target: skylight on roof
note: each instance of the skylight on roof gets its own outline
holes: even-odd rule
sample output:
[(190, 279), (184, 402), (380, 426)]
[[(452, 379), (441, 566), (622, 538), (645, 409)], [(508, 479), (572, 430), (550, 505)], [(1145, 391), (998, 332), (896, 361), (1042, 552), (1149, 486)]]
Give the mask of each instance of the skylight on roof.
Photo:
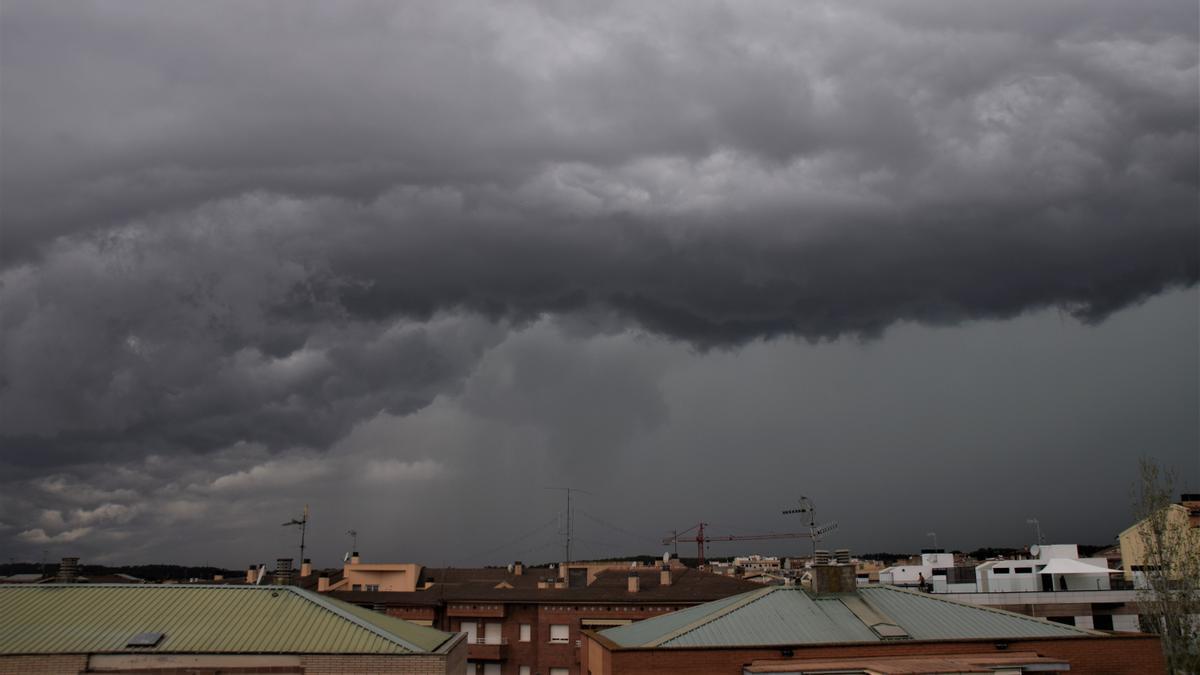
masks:
[(163, 638), (166, 634), (159, 632), (143, 632), (133, 636), (126, 644), (127, 647), (137, 647), (148, 648), (156, 646)]

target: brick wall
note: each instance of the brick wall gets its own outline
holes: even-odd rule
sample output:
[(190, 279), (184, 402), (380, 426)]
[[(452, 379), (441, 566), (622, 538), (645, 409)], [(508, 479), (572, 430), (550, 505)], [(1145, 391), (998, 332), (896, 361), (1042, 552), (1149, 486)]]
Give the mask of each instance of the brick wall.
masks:
[(0, 656), (0, 675), (76, 675), (85, 671), (87, 666), (87, 655), (40, 655), (38, 656)]
[(402, 656), (374, 655), (307, 655), (302, 657), (302, 664), (305, 675), (346, 675), (368, 673), (383, 675), (443, 675), (450, 672), (456, 675), (465, 671), (465, 660), (455, 671), (447, 671), (447, 657), (440, 655)]
[[(1166, 672), (1158, 637), (1139, 635), (1035, 640), (979, 640), (944, 642), (922, 642), (829, 646), (793, 646), (794, 659), (978, 653), (994, 651), (996, 642), (1004, 642), (1010, 651), (1033, 651), (1041, 655), (1070, 661), (1072, 675), (1149, 675)], [(597, 651), (590, 648), (585, 653), (585, 666), (591, 675), (664, 675), (698, 673), (740, 675), (743, 666), (755, 660), (783, 659), (780, 649), (678, 649)]]

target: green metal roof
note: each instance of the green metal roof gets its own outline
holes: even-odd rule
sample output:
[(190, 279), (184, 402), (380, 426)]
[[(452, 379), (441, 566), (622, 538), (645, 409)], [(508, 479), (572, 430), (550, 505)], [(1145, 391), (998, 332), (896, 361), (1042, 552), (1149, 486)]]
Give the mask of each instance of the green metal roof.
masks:
[[(76, 585), (54, 584), (33, 586), (0, 586), (0, 654), (95, 653), (318, 653), (398, 654), (434, 652), (454, 635), (398, 619), (291, 586)], [(127, 647), (131, 637), (144, 632), (163, 633), (164, 637), (153, 647)]]
[(777, 645), (880, 641), (884, 639), (872, 626), (900, 627), (894, 634), (907, 635), (907, 639), (930, 640), (1079, 636), (1102, 634), (1005, 611), (979, 607), (887, 586), (861, 588), (857, 593), (813, 596), (795, 587), (771, 587), (600, 632), (619, 646), (633, 648)]

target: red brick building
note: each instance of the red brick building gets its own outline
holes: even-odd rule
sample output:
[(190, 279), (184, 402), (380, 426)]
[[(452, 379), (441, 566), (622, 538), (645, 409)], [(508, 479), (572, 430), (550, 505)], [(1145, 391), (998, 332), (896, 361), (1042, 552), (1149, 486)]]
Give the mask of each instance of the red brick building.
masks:
[(822, 589), (823, 570), (837, 578), (839, 568), (816, 570), (815, 589), (771, 586), (632, 624), (598, 631), (585, 631), (581, 665), (587, 675), (656, 675), (699, 672), (732, 675), (771, 673), (802, 675), (858, 672), (924, 674), (975, 672), (1058, 672), (1128, 675), (1165, 672), (1158, 637), (1143, 634), (1107, 633), (1063, 625), (1023, 615), (954, 602), (934, 595), (885, 586), (854, 589), (852, 568), (846, 568), (849, 582)]
[(579, 675), (582, 631), (619, 626), (755, 589), (761, 585), (686, 568), (676, 562), (665, 570), (655, 566), (630, 567), (630, 563), (570, 564), (561, 569), (525, 568), (518, 563), (510, 569), (424, 569), (416, 592), (332, 591), (331, 595), (352, 603), (443, 630), (468, 633), (468, 672), (491, 675)]

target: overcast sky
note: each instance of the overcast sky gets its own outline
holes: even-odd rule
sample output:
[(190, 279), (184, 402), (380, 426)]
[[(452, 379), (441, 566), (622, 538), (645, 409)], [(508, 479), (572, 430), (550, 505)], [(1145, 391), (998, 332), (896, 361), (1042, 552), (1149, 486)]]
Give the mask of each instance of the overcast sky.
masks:
[[(842, 527), (825, 542), (831, 548), (914, 551), (933, 542), (949, 548), (1030, 544), (1035, 516), (1051, 542), (1107, 544), (1130, 523), (1130, 490), (1142, 455), (1176, 470), (1182, 486), (1200, 492), (1200, 314), (1198, 10), (1194, 0), (808, 2), (504, 3), (62, 2), (7, 0), (0, 5), (0, 557), (243, 565), (295, 553), (296, 531), (279, 526), (311, 505), (310, 553), (319, 565), (338, 562), (355, 528), (367, 559), (460, 565), (560, 559), (563, 486), (577, 487), (576, 557), (661, 553), (664, 533), (706, 521), (715, 535), (798, 530), (799, 518), (779, 514), (805, 494)], [(713, 553), (809, 551), (798, 540), (766, 546), (714, 546)]]

